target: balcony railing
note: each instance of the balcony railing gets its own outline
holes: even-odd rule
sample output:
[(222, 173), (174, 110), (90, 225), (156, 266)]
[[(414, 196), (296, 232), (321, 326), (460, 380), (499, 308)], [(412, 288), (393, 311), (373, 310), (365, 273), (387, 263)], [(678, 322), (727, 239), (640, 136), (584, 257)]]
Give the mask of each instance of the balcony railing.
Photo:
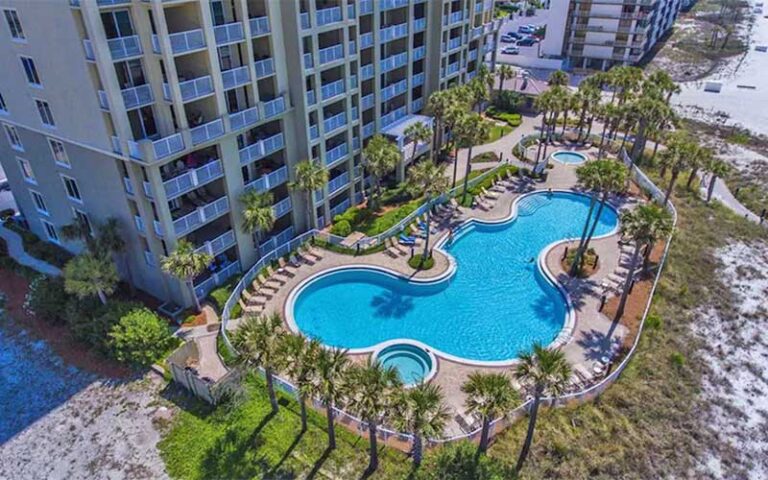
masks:
[(460, 68), (460, 65), (458, 61), (452, 64), (448, 65), (448, 67), (447, 68), (443, 68), (443, 77), (446, 77), (454, 74), (458, 72)]
[(123, 177), (123, 182), (126, 193), (133, 195), (135, 192), (131, 179), (128, 177)]
[(381, 0), (380, 7), (381, 11), (407, 6), (410, 0)]
[(244, 188), (247, 190), (254, 189), (258, 192), (264, 192), (283, 184), (288, 181), (288, 170), (286, 166), (283, 166), (274, 171), (264, 175), (249, 183)]
[(458, 11), (444, 16), (443, 21), (443, 25), (451, 25), (460, 22), (464, 19), (464, 15), (463, 11)]
[(161, 53), (161, 49), (160, 42), (158, 35), (152, 33), (151, 37), (151, 41), (152, 49), (153, 53), (159, 54)]
[(340, 175), (328, 181), (328, 190), (329, 196), (333, 195), (349, 184), (349, 176), (348, 172), (345, 172)]
[(396, 96), (406, 92), (408, 88), (408, 83), (406, 79), (400, 81), (388, 86), (382, 90), (382, 98), (385, 102)]
[(396, 39), (404, 37), (408, 35), (408, 26), (406, 22), (401, 24), (381, 28), (379, 37), (382, 42), (387, 42)]
[(279, 218), (290, 212), (292, 208), (291, 197), (287, 197), (273, 205), (273, 211), (275, 215), (275, 218)]
[(419, 18), (414, 20), (414, 31), (416, 32), (425, 31), (427, 22), (426, 18)]
[(236, 274), (241, 272), (241, 266), (239, 261), (235, 261), (224, 268), (215, 272), (209, 277), (200, 283), (195, 285), (194, 290), (198, 299), (204, 298), (211, 290), (217, 286), (223, 285), (229, 278)]
[(308, 106), (309, 105), (314, 105), (316, 102), (316, 98), (315, 91), (311, 90), (306, 93), (306, 98)]
[(381, 68), (382, 72), (387, 72), (403, 66), (407, 64), (408, 60), (408, 55), (406, 51), (402, 53), (393, 55), (382, 60), (381, 63)]
[(352, 139), (353, 150), (359, 150), (361, 146), (360, 138), (356, 136)]
[(364, 139), (369, 137), (373, 135), (375, 132), (375, 122), (371, 122), (363, 126), (362, 131), (362, 135)]
[(461, 36), (450, 39), (447, 43), (443, 43), (443, 52), (445, 52), (453, 50), (460, 47), (462, 44), (462, 38)]
[(348, 47), (348, 51), (349, 55), (355, 55), (357, 52), (357, 45), (356, 41), (353, 40), (349, 42)]
[(372, 93), (361, 98), (361, 103), (363, 111), (373, 107), (375, 102), (374, 94)]
[(322, 9), (316, 11), (316, 22), (318, 26), (322, 26), (336, 22), (342, 21), (342, 12), (341, 7), (332, 7), (330, 8)]
[(113, 60), (118, 60), (130, 57), (141, 55), (142, 51), (140, 41), (137, 35), (121, 37), (110, 39), (107, 41)]
[(197, 145), (214, 139), (223, 135), (224, 133), (224, 125), (223, 120), (220, 118), (207, 123), (190, 129), (191, 136), (193, 145)]
[(250, 70), (247, 65), (222, 71), (222, 80), (224, 89), (228, 90), (246, 84), (250, 82)]
[(134, 221), (137, 231), (138, 231), (143, 234), (146, 234), (146, 229), (144, 221), (139, 215), (135, 215), (134, 217)]
[(304, 29), (309, 29), (311, 26), (310, 18), (309, 13), (300, 13), (300, 18), (301, 28)]
[(426, 46), (422, 46), (415, 48), (413, 51), (413, 58), (414, 60), (418, 60), (424, 58), (426, 53)]
[(325, 160), (326, 165), (330, 165), (342, 158), (348, 154), (348, 146), (346, 142), (337, 146), (326, 152)]
[(231, 229), (226, 232), (211, 240), (205, 242), (194, 250), (197, 252), (202, 253), (207, 253), (214, 257), (222, 253), (233, 246), (236, 241), (234, 231)]
[(190, 101), (213, 93), (214, 89), (211, 75), (200, 77), (179, 83), (182, 99), (184, 101)]
[(221, 160), (217, 159), (197, 168), (188, 170), (180, 175), (177, 176), (163, 182), (164, 189), (168, 200), (175, 198), (185, 193), (208, 183), (223, 176), (223, 166)]
[(154, 155), (156, 159), (161, 159), (183, 150), (184, 150), (184, 142), (181, 133), (178, 133), (171, 135), (152, 142)]
[(411, 103), (411, 111), (415, 113), (419, 111), (423, 108), (424, 104), (424, 99), (422, 98), (418, 98)]
[(321, 96), (322, 100), (326, 100), (345, 93), (345, 84), (344, 80), (337, 80), (321, 87)]
[(360, 15), (363, 15), (372, 13), (374, 9), (373, 0), (360, 0), (359, 4), (360, 6)]
[(220, 46), (238, 42), (245, 39), (243, 24), (239, 22), (234, 22), (229, 24), (214, 26), (214, 35), (216, 40), (216, 44)]
[(254, 64), (256, 77), (257, 79), (264, 78), (271, 75), (275, 73), (275, 69), (273, 57), (261, 60), (257, 61)]
[(323, 120), (323, 124), (324, 130), (326, 134), (330, 133), (339, 128), (341, 128), (347, 125), (347, 120), (345, 111)]
[(281, 94), (281, 96), (269, 101), (263, 102), (263, 114), (265, 119), (267, 119), (280, 114), (285, 111), (286, 105), (284, 97)]
[(472, 28), (470, 39), (475, 39), (479, 37), (483, 34), (483, 28), (484, 27), (480, 26), (473, 29)]
[(121, 92), (125, 107), (128, 110), (140, 107), (145, 105), (150, 104), (154, 101), (151, 86), (147, 84), (125, 89), (124, 88)]
[(351, 205), (350, 201), (351, 200), (347, 199), (335, 206), (330, 209), (330, 213), (332, 217), (339, 215), (345, 212)]
[(349, 19), (355, 19), (356, 15), (355, 6), (353, 3), (349, 3), (347, 7), (347, 15)]
[(362, 34), (360, 37), (360, 48), (362, 49), (370, 47), (372, 47), (374, 43), (373, 33), (371, 32), (367, 32), (369, 33)]
[(259, 106), (256, 106), (237, 112), (229, 114), (230, 128), (235, 131), (254, 124), (258, 122), (260, 118), (259, 113)]
[(204, 48), (206, 44), (204, 35), (202, 29), (198, 29), (169, 35), (172, 50), (174, 54), (179, 54)]
[(382, 128), (385, 128), (396, 121), (406, 116), (407, 112), (407, 107), (403, 106), (381, 117)]
[(477, 59), (478, 55), (478, 50), (476, 49), (469, 51), (468, 58), (469, 61), (472, 61)]
[(281, 132), (266, 139), (260, 140), (244, 148), (239, 150), (240, 163), (243, 165), (262, 158), (271, 153), (279, 150), (284, 147), (284, 138)]
[(295, 235), (293, 226), (287, 228), (279, 233), (271, 237), (267, 240), (263, 242), (259, 245), (259, 249), (261, 253), (267, 252), (271, 252), (272, 250), (276, 250), (280, 247), (288, 243)]
[(342, 44), (332, 46), (318, 50), (319, 62), (322, 65), (344, 58), (344, 49)]
[(359, 118), (359, 111), (357, 107), (355, 106), (354, 105), (351, 109), (351, 114), (353, 122)]
[(413, 76), (412, 85), (415, 86), (419, 86), (424, 84), (425, 79), (425, 75), (423, 72)]
[(317, 125), (310, 125), (309, 130), (310, 138), (311, 140), (315, 140), (320, 137), (319, 136), (319, 129)]
[(267, 34), (271, 31), (268, 17), (264, 16), (249, 19), (249, 23), (252, 37)]
[(303, 60), (304, 68), (306, 69), (310, 69), (314, 67), (314, 64), (313, 57), (312, 53), (307, 53), (303, 54)]
[(229, 204), (227, 196), (223, 196), (215, 201), (197, 208), (190, 213), (180, 218), (173, 221), (174, 232), (176, 236), (185, 235), (198, 227), (215, 219), (229, 211)]
[(371, 62), (371, 64), (368, 64), (361, 67), (360, 70), (361, 79), (364, 80), (371, 78), (374, 76), (374, 66)]

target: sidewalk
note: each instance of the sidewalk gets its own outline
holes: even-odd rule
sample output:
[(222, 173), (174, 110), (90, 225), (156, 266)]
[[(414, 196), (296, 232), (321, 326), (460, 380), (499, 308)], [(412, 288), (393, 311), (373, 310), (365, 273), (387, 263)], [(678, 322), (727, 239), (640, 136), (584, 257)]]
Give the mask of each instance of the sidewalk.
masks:
[[(722, 179), (718, 178), (716, 181), (712, 196), (712, 198), (717, 200), (737, 214), (755, 223), (760, 223), (759, 216), (745, 207), (732, 193)], [(706, 198), (709, 185), (706, 177), (701, 181), (700, 192), (702, 198)]]
[(31, 256), (26, 253), (23, 247), (22, 237), (19, 234), (0, 225), (0, 237), (6, 241), (8, 248), (9, 256), (13, 258), (19, 263), (47, 275), (58, 276), (62, 273), (60, 269), (48, 263)]

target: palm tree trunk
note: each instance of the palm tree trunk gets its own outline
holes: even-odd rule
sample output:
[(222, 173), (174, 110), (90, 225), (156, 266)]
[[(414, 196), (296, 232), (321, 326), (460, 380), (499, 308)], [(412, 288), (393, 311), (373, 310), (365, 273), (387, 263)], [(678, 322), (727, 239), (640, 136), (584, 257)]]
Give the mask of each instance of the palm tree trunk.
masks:
[(313, 191), (306, 191), (307, 199), (307, 205), (308, 207), (306, 211), (307, 231), (311, 230), (312, 226), (312, 211), (314, 207), (312, 200)]
[(489, 441), (490, 425), (490, 418), (484, 416), (482, 426), (480, 442), (479, 443), (478, 452), (483, 453), (487, 450)]
[(712, 175), (712, 177), (708, 186), (706, 203), (710, 203), (710, 202), (712, 198), (716, 182), (718, 177), (714, 175)]
[(623, 315), (634, 275), (640, 251), (640, 243), (636, 242), (629, 270), (627, 275), (618, 307), (613, 321), (618, 321)]
[(462, 203), (463, 205), (467, 194), (469, 177), (471, 169), (471, 158), (473, 146), (469, 146), (468, 153), (465, 170), (465, 175), (463, 184)]
[(602, 158), (602, 157), (604, 146), (605, 139), (609, 121), (608, 117), (607, 119), (606, 117), (601, 136), (601, 139), (598, 152), (598, 160)]
[(519, 473), (529, 453), (532, 442), (536, 424), (541, 394), (540, 388), (537, 388), (536, 394), (533, 400), (526, 437), (515, 468), (515, 471)]
[(277, 412), (279, 408), (274, 387), (273, 372), (271, 367), (266, 367), (265, 372), (268, 394), (273, 413), (274, 412)]
[(456, 184), (457, 171), (458, 159), (458, 153), (455, 157), (454, 155), (453, 169), (452, 184), (451, 188), (455, 188)]
[(423, 443), (422, 438), (420, 434), (414, 431), (413, 453), (413, 457), (414, 465), (417, 467), (421, 465), (423, 454)]
[(429, 250), (430, 234), (431, 226), (430, 228), (431, 212), (431, 198), (430, 203), (427, 209), (426, 216), (426, 233), (424, 250), (421, 261), (421, 265), (428, 258)]
[(299, 395), (300, 410), (301, 416), (301, 432), (306, 432), (308, 428), (307, 421), (307, 401), (305, 395)]
[(655, 160), (659, 145), (659, 140), (658, 138), (654, 138), (654, 147), (651, 159), (651, 164)]
[(670, 198), (679, 173), (680, 172), (673, 171), (671, 176), (671, 180), (667, 189), (664, 200), (663, 205), (666, 205)]
[(335, 428), (333, 410), (333, 404), (330, 402), (326, 402), (327, 431), (328, 437), (328, 445), (329, 449), (335, 449), (336, 445)]
[(648, 273), (650, 269), (650, 256), (656, 243), (650, 243), (646, 244), (646, 248), (643, 257), (643, 263), (642, 270), (644, 274)]
[(581, 142), (584, 127), (586, 118), (586, 107), (582, 107), (579, 118), (578, 127), (578, 135), (577, 142)]
[(538, 164), (540, 155), (541, 154), (542, 144), (544, 141), (545, 136), (546, 120), (547, 113), (546, 111), (542, 113), (541, 133), (539, 139), (539, 145), (537, 151), (536, 161), (536, 165)]
[(561, 135), (564, 135), (566, 129), (568, 117), (568, 110), (565, 110), (564, 113), (563, 126), (561, 131)]
[[(99, 289), (97, 291), (98, 298), (103, 305), (107, 305), (107, 298), (103, 290)], [(197, 301), (196, 295), (195, 297), (196, 301)], [(199, 308), (198, 306), (198, 310), (199, 312)], [(194, 290), (193, 293), (194, 295)]]
[(686, 184), (686, 189), (690, 189), (696, 176), (698, 172), (698, 168), (693, 168), (690, 173)]
[(370, 472), (375, 471), (378, 467), (378, 461), (377, 438), (377, 426), (375, 422), (369, 422), (369, 434), (370, 450), (369, 452), (370, 456), (370, 460), (368, 470)]
[(631, 151), (631, 157), (635, 162), (640, 157), (643, 152), (645, 148), (646, 140), (646, 134), (647, 122), (642, 119), (639, 121), (637, 135)]
[(196, 311), (197, 313), (201, 312), (202, 308), (200, 302), (200, 301), (197, 296), (194, 288), (194, 284), (192, 279), (187, 280), (187, 284), (189, 288), (195, 303)]
[(595, 118), (591, 117), (588, 122), (588, 126), (586, 134), (584, 138), (585, 143), (589, 138), (590, 137), (593, 126), (594, 119)]
[(434, 163), (437, 164), (439, 159), (437, 158), (439, 147), (439, 143), (438, 145), (439, 140), (438, 135), (439, 137), (439, 129), (440, 123), (436, 118), (433, 125), (433, 140), (432, 138), (433, 147), (432, 154)]
[(579, 268), (583, 265), (584, 259), (585, 258), (584, 253), (588, 251), (589, 244), (594, 235), (596, 228), (608, 198), (608, 191), (604, 192), (598, 209), (595, 218), (593, 222), (589, 233), (581, 250), (582, 252)]
[(503, 85), (504, 79), (505, 81), (504, 75), (500, 75), (499, 78), (499, 91), (500, 93), (503, 89)]
[(595, 203), (596, 205), (596, 199), (593, 194), (590, 198), (590, 206), (588, 213), (581, 236), (578, 248), (572, 265), (571, 266), (569, 274), (573, 276), (578, 272), (580, 264), (581, 258), (583, 255), (583, 246), (586, 240), (587, 233), (591, 222), (592, 212), (593, 214)]

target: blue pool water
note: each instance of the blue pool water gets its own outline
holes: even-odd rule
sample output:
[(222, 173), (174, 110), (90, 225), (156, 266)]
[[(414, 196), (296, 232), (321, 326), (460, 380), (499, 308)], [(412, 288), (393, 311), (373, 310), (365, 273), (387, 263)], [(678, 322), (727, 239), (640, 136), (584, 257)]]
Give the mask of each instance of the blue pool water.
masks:
[(584, 163), (586, 161), (586, 157), (582, 154), (577, 152), (563, 151), (552, 153), (552, 157), (561, 162), (562, 163), (572, 165)]
[[(325, 344), (343, 348), (368, 348), (386, 340), (405, 338), (416, 340), (444, 353), (474, 361), (500, 361), (513, 359), (530, 348), (534, 342), (549, 343), (557, 336), (564, 323), (566, 312), (565, 300), (556, 288), (544, 279), (535, 261), (542, 249), (554, 241), (580, 236), (589, 206), (589, 197), (577, 194), (542, 192), (520, 199), (517, 218), (502, 224), (491, 225), (472, 223), (445, 249), (457, 260), (456, 274), (446, 280), (430, 284), (417, 284), (402, 278), (363, 268), (338, 270), (318, 277), (298, 292), (293, 308), (294, 319), (299, 329), (307, 335), (321, 339)], [(608, 233), (617, 226), (617, 214), (612, 208), (605, 208), (597, 226), (596, 236)]]
[(433, 369), (432, 360), (427, 352), (415, 345), (403, 344), (396, 344), (384, 348), (378, 353), (377, 358), (385, 367), (392, 367), (396, 369), (402, 381), (407, 385), (413, 385), (419, 383), (427, 377)]

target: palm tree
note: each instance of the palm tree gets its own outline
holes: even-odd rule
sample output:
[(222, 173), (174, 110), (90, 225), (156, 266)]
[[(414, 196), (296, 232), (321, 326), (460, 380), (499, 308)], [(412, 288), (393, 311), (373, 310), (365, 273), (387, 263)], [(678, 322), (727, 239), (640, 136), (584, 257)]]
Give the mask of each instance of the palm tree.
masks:
[(478, 453), (486, 452), (488, 445), (491, 422), (504, 415), (515, 406), (518, 397), (508, 376), (502, 373), (483, 373), (479, 371), (474, 371), (468, 375), (467, 381), (462, 385), (461, 389), (467, 396), (465, 403), (467, 413), (480, 415), (482, 419), (482, 429)]
[(520, 471), (529, 453), (533, 438), (541, 398), (545, 395), (558, 396), (565, 388), (571, 375), (571, 367), (563, 352), (559, 349), (548, 350), (535, 342), (532, 353), (526, 353), (520, 356), (520, 361), (515, 371), (515, 376), (520, 382), (529, 386), (533, 392), (533, 401), (530, 412), (529, 421), (526, 437), (516, 465), (516, 472)]
[(553, 110), (555, 102), (555, 96), (552, 89), (550, 89), (537, 97), (534, 101), (534, 109), (539, 112), (542, 117), (540, 128), (541, 132), (539, 140), (539, 145), (536, 158), (536, 165), (538, 165), (540, 155), (547, 133), (547, 122), (549, 113)]
[(374, 189), (375, 194), (372, 197), (371, 208), (375, 210), (378, 206), (381, 194), (381, 182), (382, 178), (394, 170), (401, 159), (401, 154), (396, 145), (380, 134), (376, 134), (371, 139), (363, 151), (363, 163), (373, 177)]
[(394, 367), (384, 367), (379, 361), (369, 359), (364, 366), (353, 366), (349, 373), (348, 409), (368, 424), (370, 462), (367, 470), (371, 472), (376, 470), (378, 466), (377, 433), (378, 425), (393, 414), (397, 395), (402, 387), (402, 382), (398, 373)]
[(479, 113), (482, 104), (490, 99), (490, 88), (487, 82), (487, 78), (477, 76), (467, 84), (469, 87), (469, 91), (471, 95), (471, 102), (474, 107)]
[(637, 132), (634, 143), (631, 150), (630, 156), (633, 161), (637, 161), (644, 152), (647, 139), (647, 132), (649, 128), (654, 128), (661, 123), (672, 114), (671, 108), (663, 102), (650, 96), (640, 98), (636, 101), (631, 103), (630, 109), (632, 114), (637, 120)]
[(273, 413), (278, 412), (279, 406), (274, 386), (274, 373), (283, 363), (281, 345), (286, 334), (282, 327), (283, 321), (279, 314), (275, 313), (269, 316), (262, 315), (258, 316), (248, 315), (237, 331), (234, 340), (234, 346), (239, 351), (241, 361), (246, 365), (256, 369), (264, 368), (268, 393)]
[(404, 135), (412, 141), (413, 147), (411, 157), (411, 164), (415, 159), (417, 148), (419, 144), (426, 143), (430, 141), (432, 137), (432, 129), (426, 124), (419, 121), (408, 126), (404, 131)]
[(186, 283), (191, 292), (194, 299), (197, 312), (201, 311), (201, 307), (200, 302), (194, 290), (194, 278), (203, 272), (213, 260), (212, 256), (206, 252), (202, 251), (196, 251), (194, 245), (186, 240), (180, 240), (175, 251), (162, 259), (161, 264), (162, 270), (169, 274)]
[(644, 85), (651, 86), (659, 91), (665, 104), (669, 105), (671, 100), (672, 95), (681, 91), (680, 87), (672, 78), (668, 73), (662, 70), (657, 70), (646, 78)]
[(393, 424), (398, 430), (411, 432), (413, 436), (413, 461), (417, 468), (421, 463), (423, 452), (423, 438), (436, 437), (441, 435), (450, 417), (449, 411), (443, 402), (443, 394), (440, 386), (423, 382), (412, 388), (402, 391), (395, 403), (396, 407)]
[(293, 191), (298, 191), (304, 193), (307, 204), (306, 215), (307, 229), (312, 228), (312, 223), (314, 204), (312, 196), (314, 192), (323, 189), (328, 182), (329, 176), (328, 171), (321, 165), (311, 160), (305, 160), (296, 164), (294, 169), (295, 173), (295, 180), (289, 183), (289, 188)]
[(301, 413), (301, 431), (305, 432), (307, 428), (307, 399), (312, 397), (313, 382), (317, 374), (317, 362), (322, 346), (318, 339), (310, 339), (300, 335), (286, 335), (281, 346), (281, 356), (288, 374), (296, 383)]
[(274, 210), (272, 205), (273, 201), (273, 196), (271, 192), (259, 192), (255, 190), (249, 190), (242, 194), (239, 199), (243, 207), (242, 213), (243, 215), (243, 228), (247, 233), (264, 232), (268, 232), (273, 228), (276, 220)]
[(467, 194), (469, 177), (471, 166), (472, 151), (474, 146), (482, 143), (487, 140), (490, 134), (490, 123), (479, 114), (473, 113), (466, 116), (457, 127), (455, 134), (457, 143), (459, 147), (468, 149), (466, 161), (463, 191), (462, 196), (462, 203), (464, 202)]
[(103, 251), (105, 255), (117, 256), (115, 263), (120, 263), (124, 269), (129, 280), (129, 286), (132, 292), (134, 290), (130, 267), (130, 263), (126, 257), (127, 246), (119, 220), (114, 217), (109, 217), (105, 222), (97, 227), (96, 243), (99, 250)]
[(445, 167), (435, 165), (431, 160), (422, 162), (417, 165), (412, 166), (409, 172), (408, 185), (408, 189), (414, 197), (422, 195), (426, 197), (428, 206), (426, 211), (427, 219), (426, 223), (427, 225), (424, 249), (422, 257), (422, 263), (429, 257), (430, 253), (429, 247), (430, 237), (430, 226), (432, 202), (438, 197), (448, 190), (448, 179), (445, 175)]
[(706, 201), (708, 204), (712, 198), (717, 179), (726, 176), (730, 170), (729, 165), (722, 160), (717, 158), (712, 158), (706, 168), (710, 172), (711, 176), (710, 182), (708, 186)]
[(568, 90), (564, 90), (565, 94), (562, 100), (563, 121), (563, 125), (561, 133), (564, 136), (567, 125), (568, 117), (569, 112), (577, 110), (580, 106), (580, 102), (578, 98), (573, 94), (571, 94)]
[(433, 150), (433, 157), (437, 162), (437, 155), (440, 150), (442, 143), (442, 132), (444, 128), (446, 116), (450, 107), (456, 102), (449, 90), (439, 90), (432, 93), (429, 97), (427, 103), (427, 111), (434, 117), (433, 128), (433, 137), (434, 141)]
[(659, 154), (662, 172), (671, 171), (671, 178), (666, 191), (663, 204), (667, 203), (670, 197), (675, 184), (680, 174), (689, 168), (691, 158), (695, 157), (695, 151), (698, 147), (693, 143), (681, 137), (674, 137), (667, 145), (667, 149), (663, 151)]
[(105, 258), (91, 253), (85, 253), (74, 258), (67, 263), (63, 272), (65, 290), (81, 299), (90, 296), (97, 295), (103, 305), (107, 305), (107, 296), (114, 293), (118, 280), (117, 272), (113, 263)]
[(62, 226), (60, 232), (63, 239), (69, 241), (81, 241), (86, 247), (88, 251), (95, 255), (100, 255), (99, 246), (93, 233), (90, 225), (85, 222), (81, 217), (79, 217), (74, 219), (73, 223)]
[(618, 321), (623, 315), (630, 289), (631, 289), (641, 249), (646, 247), (646, 258), (644, 262), (647, 266), (647, 259), (654, 244), (657, 240), (670, 234), (673, 228), (673, 222), (670, 213), (665, 209), (655, 204), (640, 205), (633, 210), (622, 213), (621, 219), (622, 233), (633, 240), (635, 246), (614, 320)]
[(329, 449), (336, 449), (336, 444), (334, 422), (334, 408), (336, 404), (341, 402), (344, 397), (344, 391), (343, 386), (350, 363), (346, 351), (334, 348), (330, 349), (323, 348), (319, 352), (316, 361), (316, 370), (311, 387), (312, 394), (321, 399), (326, 409)]
[(503, 86), (506, 79), (511, 78), (516, 74), (514, 70), (511, 66), (504, 64), (506, 65), (501, 65), (498, 69), (499, 83), (499, 87), (498, 89), (500, 93), (503, 89)]
[(689, 157), (689, 163), (690, 173), (685, 188), (690, 189), (700, 169), (703, 168), (710, 163), (713, 156), (713, 152), (710, 148), (697, 146), (693, 155)]
[(558, 70), (551, 73), (548, 80), (548, 84), (551, 86), (561, 86), (563, 87), (569, 85), (569, 78), (568, 74), (561, 70)]

